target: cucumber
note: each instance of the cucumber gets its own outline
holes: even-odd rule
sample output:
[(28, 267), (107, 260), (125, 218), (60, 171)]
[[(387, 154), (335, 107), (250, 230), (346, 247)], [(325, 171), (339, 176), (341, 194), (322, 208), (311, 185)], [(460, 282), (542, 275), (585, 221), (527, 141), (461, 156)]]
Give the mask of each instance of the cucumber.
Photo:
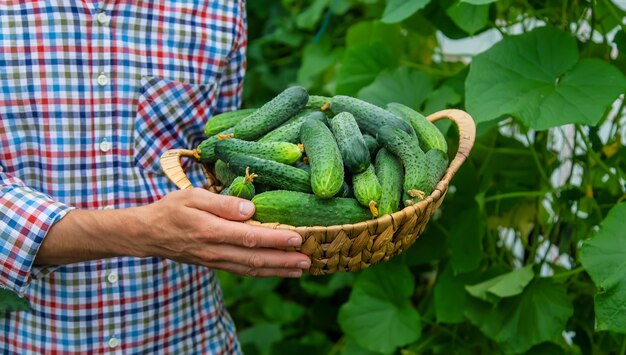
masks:
[(310, 173), (311, 171), (310, 165), (307, 164), (301, 161), (294, 163), (294, 167), (305, 170), (306, 171)]
[(233, 133), (233, 127), (223, 131), (216, 135), (210, 137), (204, 140), (196, 149), (201, 162), (207, 165), (216, 161), (217, 159), (215, 153), (215, 146), (220, 139), (217, 137), (227, 136)]
[(254, 112), (240, 121), (234, 128), (234, 137), (245, 140), (253, 140), (258, 138), (279, 126), (293, 116), (303, 109), (308, 101), (308, 94), (305, 88), (295, 86), (286, 89)]
[(299, 143), (299, 138), (300, 128), (303, 122), (308, 119), (316, 119), (327, 122), (326, 116), (320, 110), (303, 110), (283, 125), (269, 132), (258, 140), (260, 142), (280, 142)]
[(370, 153), (371, 158), (375, 158), (378, 152), (381, 147), (378, 143), (375, 137), (370, 136), (372, 135), (366, 134), (362, 134), (363, 138), (366, 145)]
[(412, 137), (405, 132), (397, 128), (389, 126), (383, 126), (379, 131), (377, 139), (382, 146), (400, 159), (404, 169), (404, 176), (403, 191), (412, 197), (412, 202), (417, 202), (425, 197), (423, 182), (428, 174), (428, 169), (423, 158), (424, 154), (421, 150), (416, 150), (414, 145), (411, 142)]
[(219, 133), (229, 128), (233, 127), (237, 124), (244, 118), (256, 111), (256, 108), (252, 108), (250, 109), (243, 109), (227, 112), (221, 113), (210, 118), (205, 125), (204, 129), (204, 133), (206, 137), (210, 137)]
[(399, 128), (408, 133), (413, 135), (413, 128), (407, 123), (388, 111), (365, 101), (347, 96), (338, 95), (333, 97), (331, 102), (330, 109), (336, 114), (343, 112), (349, 112), (353, 115), (361, 130), (374, 136), (376, 136), (380, 127), (387, 125)]
[(330, 122), (330, 127), (335, 138), (341, 154), (345, 166), (351, 173), (356, 174), (363, 172), (371, 165), (371, 157), (369, 151), (353, 115), (348, 112), (343, 112), (336, 115)]
[(264, 184), (279, 188), (305, 192), (310, 192), (311, 188), (310, 181), (311, 177), (309, 173), (301, 169), (288, 165), (269, 160), (230, 151), (220, 151), (217, 155), (219, 159), (227, 163), (231, 170), (239, 175), (243, 175), (248, 167), (258, 175), (255, 180), (262, 184)]
[(314, 195), (294, 191), (276, 190), (257, 194), (252, 200), (256, 207), (253, 219), (263, 223), (280, 223), (295, 226), (326, 226), (348, 224), (352, 224), (367, 220), (371, 218), (370, 212), (359, 204), (355, 199), (341, 198), (321, 199)]
[(315, 195), (321, 198), (330, 198), (339, 192), (344, 180), (344, 168), (342, 159), (336, 142), (331, 131), (321, 121), (313, 119), (309, 119), (302, 124), (300, 132), (300, 138), (305, 150), (311, 169), (311, 179), (310, 184)]
[(429, 121), (421, 114), (409, 107), (399, 103), (391, 103), (387, 105), (387, 110), (409, 123), (413, 127), (416, 134), (419, 139), (419, 143), (422, 150), (426, 152), (432, 149), (438, 149), (447, 154), (447, 143), (443, 134), (433, 123)]
[(217, 141), (215, 148), (217, 155), (221, 151), (231, 151), (274, 161), (281, 163), (290, 165), (300, 160), (303, 151), (302, 147), (291, 143), (283, 142), (256, 142), (246, 141), (234, 138)]
[(427, 151), (422, 158), (423, 164), (427, 169), (427, 173), (423, 180), (419, 182), (421, 189), (425, 195), (430, 195), (437, 184), (443, 176), (448, 166), (449, 159), (446, 153), (438, 149), (432, 149)]
[(384, 148), (378, 151), (375, 160), (375, 169), (376, 175), (380, 183), (382, 190), (381, 198), (378, 207), (379, 216), (393, 213), (399, 210), (400, 202), (403, 191), (403, 177), (402, 166), (398, 158)]
[(214, 169), (215, 173), (215, 176), (221, 184), (225, 187), (229, 186), (237, 176), (237, 175), (230, 170), (225, 162), (221, 160), (216, 160)]
[(379, 213), (376, 207), (380, 201), (382, 192), (381, 186), (375, 173), (374, 167), (370, 164), (364, 172), (353, 175), (352, 184), (354, 194), (358, 202), (365, 206), (368, 206), (373, 216), (378, 217)]
[(330, 97), (315, 95), (310, 95), (308, 101), (306, 105), (307, 108), (314, 108), (318, 110), (319, 110), (325, 105), (331, 101)]
[(343, 181), (343, 183), (340, 190), (339, 191), (336, 195), (336, 197), (350, 197), (351, 193), (351, 191), (350, 187), (346, 181)]
[(253, 181), (256, 176), (254, 173), (250, 174), (247, 167), (245, 176), (240, 176), (234, 179), (230, 186), (223, 190), (222, 190), (220, 194), (238, 197), (250, 200), (255, 196), (255, 187)]

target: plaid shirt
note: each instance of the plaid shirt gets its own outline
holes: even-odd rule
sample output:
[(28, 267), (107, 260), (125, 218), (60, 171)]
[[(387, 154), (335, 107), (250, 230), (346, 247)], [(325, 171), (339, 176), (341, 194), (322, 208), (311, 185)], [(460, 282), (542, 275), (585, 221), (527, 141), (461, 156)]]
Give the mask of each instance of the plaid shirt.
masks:
[[(203, 140), (203, 126), (210, 115), (239, 108), (245, 67), (246, 21), (244, 0), (114, 1), (24, 1), (0, 0), (0, 235), (4, 244), (0, 252), (0, 285), (25, 295), (31, 303), (31, 311), (0, 314), (0, 353), (112, 352), (127, 353), (240, 353), (233, 323), (223, 304), (221, 291), (212, 270), (157, 258), (114, 258), (60, 266), (34, 267), (32, 262), (49, 228), (73, 208), (88, 209), (124, 208), (152, 203), (175, 188), (162, 173), (157, 159), (169, 148), (194, 148)], [(190, 178), (196, 186), (202, 186), (202, 174), (198, 165), (190, 166)]]

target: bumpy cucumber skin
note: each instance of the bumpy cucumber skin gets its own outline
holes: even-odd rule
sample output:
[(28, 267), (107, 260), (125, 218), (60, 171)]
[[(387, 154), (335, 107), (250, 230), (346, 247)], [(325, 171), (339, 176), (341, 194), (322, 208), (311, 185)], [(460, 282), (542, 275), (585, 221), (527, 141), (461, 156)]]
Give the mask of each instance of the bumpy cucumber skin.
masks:
[(379, 143), (377, 142), (376, 138), (368, 134), (363, 134), (362, 136), (367, 147), (370, 153), (370, 155), (372, 159), (376, 157), (376, 155), (380, 149), (381, 147)]
[(344, 178), (344, 167), (340, 152), (332, 132), (320, 120), (309, 119), (302, 124), (300, 134), (300, 139), (303, 145), (311, 167), (311, 186), (315, 195), (321, 198), (330, 198), (337, 194), (341, 188)]
[(238, 197), (245, 199), (250, 200), (255, 196), (255, 187), (252, 182), (246, 182), (244, 176), (240, 176), (235, 178), (229, 187), (223, 190), (220, 194)]
[(216, 160), (214, 168), (215, 176), (222, 185), (226, 187), (231, 185), (234, 180), (238, 175), (230, 170), (225, 162), (221, 160)]
[(403, 175), (402, 166), (399, 159), (387, 150), (383, 148), (377, 152), (375, 163), (375, 170), (382, 189), (381, 198), (378, 206), (379, 216), (393, 213), (399, 210), (400, 202), (403, 190)]
[(356, 174), (361, 173), (367, 169), (371, 163), (371, 158), (370, 153), (365, 142), (358, 126), (352, 114), (348, 112), (343, 112), (336, 115), (330, 122), (330, 127), (335, 138), (338, 146), (345, 166), (351, 173)]
[(205, 164), (209, 164), (214, 162), (217, 160), (215, 152), (215, 146), (219, 140), (217, 135), (228, 134), (233, 134), (233, 128), (228, 129), (223, 131), (216, 135), (210, 137), (206, 139), (202, 142), (200, 144), (197, 148), (198, 154), (199, 152), (200, 161)]
[[(415, 190), (422, 191), (420, 184), (423, 184), (423, 179), (428, 173), (428, 169), (425, 165), (423, 159), (424, 153), (420, 150), (416, 150), (414, 146), (411, 142), (412, 137), (402, 130), (389, 126), (383, 126), (379, 131), (377, 139), (382, 146), (400, 159), (404, 168), (404, 192)], [(418, 202), (420, 198), (414, 198), (412, 202)]]
[(429, 121), (421, 114), (409, 107), (399, 103), (391, 103), (387, 105), (387, 110), (409, 123), (414, 128), (415, 132), (419, 139), (419, 143), (422, 150), (426, 152), (432, 149), (438, 149), (447, 154), (447, 143), (443, 134), (433, 123)]
[(243, 109), (227, 112), (221, 113), (210, 118), (205, 125), (204, 129), (204, 133), (206, 137), (210, 137), (219, 133), (229, 128), (233, 127), (237, 124), (244, 118), (252, 113), (257, 110), (254, 108), (249, 109)]
[(364, 172), (353, 175), (352, 181), (352, 185), (356, 199), (364, 206), (370, 206), (372, 200), (377, 206), (381, 198), (382, 190), (380, 183), (375, 173), (374, 166), (370, 164)]
[(281, 163), (290, 165), (298, 161), (302, 156), (302, 150), (297, 145), (286, 142), (256, 142), (246, 141), (234, 138), (230, 138), (218, 141), (215, 147), (216, 153), (227, 150), (253, 156), (264, 159), (272, 160)]
[(286, 89), (254, 112), (239, 122), (234, 128), (234, 137), (245, 140), (253, 140), (260, 137), (279, 126), (304, 108), (308, 101), (308, 94), (305, 88), (295, 86)]
[(421, 167), (426, 170), (426, 174), (420, 175), (421, 179), (417, 183), (421, 191), (423, 191), (426, 196), (431, 194), (435, 187), (442, 177), (448, 167), (449, 159), (446, 153), (438, 149), (431, 149), (425, 153), (421, 160)]
[(254, 180), (257, 182), (279, 188), (287, 189), (296, 191), (307, 192), (311, 192), (310, 178), (310, 174), (304, 170), (288, 165), (269, 160), (230, 151), (220, 151), (217, 155), (219, 159), (225, 161), (231, 170), (239, 175), (244, 175), (247, 167), (253, 172), (258, 175)]
[(328, 122), (327, 121), (326, 116), (320, 110), (303, 110), (283, 125), (269, 132), (259, 139), (258, 142), (280, 142), (299, 143), (300, 138), (299, 137), (300, 130), (302, 123), (308, 119), (316, 119)]
[(251, 201), (257, 206), (253, 219), (263, 223), (280, 223), (295, 226), (326, 226), (348, 224), (352, 224), (367, 220), (371, 218), (370, 212), (359, 204), (355, 199), (341, 198), (322, 199), (314, 195), (299, 192), (282, 190), (275, 190), (256, 195)]
[(331, 101), (331, 98), (329, 97), (317, 95), (310, 95), (308, 101), (306, 105), (307, 108), (314, 108), (319, 110), (320, 109), (327, 103)]
[(361, 130), (370, 134), (376, 136), (380, 127), (387, 125), (396, 127), (410, 134), (413, 134), (413, 128), (407, 123), (388, 111), (365, 101), (347, 96), (337, 95), (332, 98), (330, 109), (336, 114), (343, 112), (349, 112), (353, 115)]

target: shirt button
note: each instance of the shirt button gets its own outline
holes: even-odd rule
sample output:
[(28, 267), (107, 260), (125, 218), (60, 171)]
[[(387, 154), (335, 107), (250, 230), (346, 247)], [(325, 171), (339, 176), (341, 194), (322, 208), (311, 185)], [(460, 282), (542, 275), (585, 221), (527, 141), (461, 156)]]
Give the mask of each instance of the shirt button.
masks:
[(108, 341), (107, 343), (110, 348), (114, 348), (118, 346), (119, 344), (119, 340), (117, 338), (113, 337), (111, 337)]
[(107, 85), (109, 81), (109, 77), (104, 74), (100, 74), (97, 78), (97, 81), (98, 85), (103, 86)]
[(105, 139), (106, 140), (102, 140), (99, 145), (99, 150), (100, 148), (101, 152), (107, 152), (112, 148), (112, 144), (108, 141)]
[(107, 277), (107, 281), (111, 284), (115, 284), (118, 280), (118, 274), (115, 272), (110, 272)]
[(108, 23), (109, 19), (105, 12), (101, 12), (96, 15), (96, 20), (100, 25), (104, 25)]

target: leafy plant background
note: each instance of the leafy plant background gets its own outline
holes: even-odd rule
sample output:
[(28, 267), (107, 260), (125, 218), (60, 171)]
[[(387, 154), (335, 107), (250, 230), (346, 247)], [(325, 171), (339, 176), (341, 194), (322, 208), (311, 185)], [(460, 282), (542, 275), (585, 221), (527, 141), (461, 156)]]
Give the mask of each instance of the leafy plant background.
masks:
[[(244, 106), (258, 107), (288, 86), (298, 84), (319, 95), (348, 94), (374, 103), (401, 102), (427, 114), (446, 108), (459, 108), (470, 112), (478, 125), (478, 137), (471, 156), (454, 179), (443, 204), (415, 245), (399, 257), (361, 272), (298, 279), (250, 279), (219, 272), (226, 304), (238, 327), (241, 344), (247, 354), (386, 354), (517, 353), (540, 354), (626, 354), (626, 144), (624, 93), (626, 89), (626, 5), (609, 0), (256, 0), (247, 2), (249, 26), (248, 70), (244, 93)], [(0, 292), (0, 309), (24, 309), (28, 304)], [(480, 50), (462, 41), (480, 35), (496, 43)], [(444, 122), (437, 124), (446, 133), (453, 154), (458, 136), (455, 128)], [(450, 44), (471, 49), (470, 53), (451, 53)]]

